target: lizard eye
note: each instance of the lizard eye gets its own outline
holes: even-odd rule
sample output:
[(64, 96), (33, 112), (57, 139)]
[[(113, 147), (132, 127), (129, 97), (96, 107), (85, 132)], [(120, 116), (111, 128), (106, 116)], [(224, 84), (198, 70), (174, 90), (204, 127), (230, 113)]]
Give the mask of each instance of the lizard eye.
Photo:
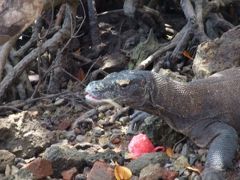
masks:
[(116, 82), (119, 86), (125, 88), (123, 87), (127, 87), (130, 83), (130, 80), (117, 80)]

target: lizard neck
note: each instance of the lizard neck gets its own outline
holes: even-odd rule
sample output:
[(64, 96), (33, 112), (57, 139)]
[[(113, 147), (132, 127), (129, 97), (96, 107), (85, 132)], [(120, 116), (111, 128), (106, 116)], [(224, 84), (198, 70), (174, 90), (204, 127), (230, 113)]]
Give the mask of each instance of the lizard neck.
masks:
[(190, 109), (188, 109), (188, 107), (184, 105), (189, 98), (188, 95), (189, 95), (187, 83), (178, 82), (170, 79), (168, 78), (152, 72), (152, 76), (150, 78), (147, 86), (152, 88), (148, 89), (147, 100), (137, 109), (140, 109), (152, 114), (163, 117), (167, 117), (173, 120), (173, 121), (179, 119), (183, 119), (185, 114), (187, 114)]

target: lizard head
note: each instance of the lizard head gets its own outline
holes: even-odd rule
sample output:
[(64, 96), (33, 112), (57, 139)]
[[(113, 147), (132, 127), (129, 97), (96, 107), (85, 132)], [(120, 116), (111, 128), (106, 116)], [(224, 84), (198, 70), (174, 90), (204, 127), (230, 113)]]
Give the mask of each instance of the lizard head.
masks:
[(86, 94), (86, 100), (92, 103), (98, 104), (110, 99), (117, 103), (124, 105), (131, 106), (138, 106), (144, 102), (146, 101), (146, 93), (148, 92), (148, 88), (147, 84), (149, 81), (148, 76), (150, 75), (150, 71), (129, 70), (125, 70), (127, 71), (122, 71), (118, 73), (114, 73), (110, 74), (103, 79), (97, 81), (93, 81), (89, 83), (85, 90)]

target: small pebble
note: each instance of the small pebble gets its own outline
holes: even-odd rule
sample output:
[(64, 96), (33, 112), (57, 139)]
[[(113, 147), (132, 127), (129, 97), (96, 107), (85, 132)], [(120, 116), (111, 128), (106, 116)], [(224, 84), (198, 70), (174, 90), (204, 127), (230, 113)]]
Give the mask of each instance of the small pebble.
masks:
[(51, 112), (47, 110), (43, 113), (42, 117), (47, 117), (51, 115)]
[(81, 134), (81, 130), (79, 128), (75, 127), (74, 130), (73, 130), (76, 135)]
[(182, 176), (175, 179), (176, 180), (188, 180), (188, 177), (186, 176)]
[(109, 104), (105, 105), (103, 105), (99, 107), (98, 108), (99, 113), (100, 112), (104, 112), (108, 110), (113, 108), (113, 106)]
[(110, 142), (113, 144), (119, 144), (121, 141), (121, 135), (115, 134), (113, 134), (110, 138)]
[(105, 124), (105, 120), (101, 119), (98, 121), (98, 125), (100, 126), (103, 126)]
[(113, 114), (112, 110), (109, 110), (105, 112), (105, 116), (109, 116), (109, 117)]
[(14, 174), (18, 172), (19, 170), (19, 168), (15, 166), (12, 165), (11, 168), (11, 174)]
[(98, 115), (99, 120), (100, 119), (104, 119), (105, 115), (104, 113), (100, 112)]
[(182, 149), (183, 145), (184, 144), (180, 143), (175, 147), (175, 152), (178, 153), (180, 153)]
[(9, 165), (7, 165), (5, 169), (5, 175), (8, 176), (11, 174), (11, 169)]
[(79, 105), (75, 105), (74, 110), (74, 112), (79, 112), (83, 111), (83, 107)]
[(187, 149), (189, 149), (187, 143), (186, 143), (182, 146), (181, 155), (186, 156), (189, 154), (189, 150)]
[(115, 148), (115, 145), (111, 143), (108, 143), (108, 148), (113, 149)]
[(81, 135), (77, 135), (79, 136), (76, 136), (76, 142), (79, 142), (80, 143), (85, 141), (85, 136)]
[(74, 179), (77, 180), (86, 180), (87, 178), (85, 175), (81, 174), (77, 174)]
[(91, 117), (97, 114), (99, 112), (95, 109), (90, 109), (92, 110), (87, 111), (84, 115), (85, 118), (90, 117)]
[(112, 133), (115, 134), (121, 135), (122, 133), (121, 129), (115, 129), (117, 128), (113, 129), (112, 128)]
[(193, 172), (192, 173), (189, 178), (189, 180), (201, 180), (200, 174), (199, 176), (197, 173)]
[(19, 170), (20, 169), (26, 164), (21, 163), (17, 163), (19, 164), (16, 164), (16, 166)]
[(92, 130), (95, 137), (99, 137), (104, 134), (104, 129), (103, 129), (99, 127), (94, 127), (93, 130)]
[(198, 158), (195, 154), (189, 154), (188, 157), (189, 164), (192, 165), (195, 163)]
[(118, 121), (114, 121), (116, 126), (119, 127), (123, 126), (122, 125), (122, 123)]
[(98, 140), (99, 145), (104, 146), (109, 143), (109, 137), (108, 137), (104, 135), (104, 136), (99, 137)]
[(71, 142), (75, 140), (76, 136), (74, 131), (66, 131), (65, 135), (69, 142), (70, 141)]
[(56, 106), (60, 106), (64, 104), (65, 100), (66, 99), (58, 98), (57, 98), (54, 104)]
[(15, 166), (16, 164), (21, 163), (26, 164), (25, 160), (22, 158), (15, 158), (14, 161)]
[(197, 152), (197, 154), (201, 155), (206, 154), (207, 150), (205, 149), (198, 149)]
[(87, 168), (86, 166), (83, 170), (83, 175), (87, 175), (91, 170), (91, 168), (87, 166)]
[(119, 122), (121, 122), (122, 125), (126, 125), (130, 120), (130, 117), (128, 116), (123, 116), (125, 117), (120, 117)]
[(96, 115), (95, 114), (92, 118), (92, 120), (96, 122), (97, 120), (98, 122), (98, 116)]
[[(109, 143), (105, 144), (104, 143), (101, 147), (104, 149), (105, 149), (109, 148)], [(111, 149), (112, 148), (110, 148), (110, 149)]]
[(201, 155), (201, 159), (200, 157), (201, 162), (205, 162), (206, 160), (206, 154)]
[(163, 166), (166, 168), (172, 168), (173, 166), (173, 164), (171, 163), (167, 163)]
[(191, 173), (187, 170), (184, 170), (183, 175), (184, 176), (189, 176), (190, 174)]

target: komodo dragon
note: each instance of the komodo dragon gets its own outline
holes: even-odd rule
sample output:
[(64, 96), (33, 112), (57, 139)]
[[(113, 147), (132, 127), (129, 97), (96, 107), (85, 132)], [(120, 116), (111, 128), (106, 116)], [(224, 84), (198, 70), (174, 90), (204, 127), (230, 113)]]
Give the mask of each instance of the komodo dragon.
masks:
[(86, 100), (95, 103), (102, 103), (107, 99), (111, 99), (117, 103), (125, 105), (162, 117), (167, 123), (171, 127), (177, 131), (182, 133), (190, 138), (200, 147), (208, 147), (209, 149), (205, 166), (202, 176), (203, 180), (215, 180), (224, 179), (225, 170), (232, 167), (234, 158), (238, 145), (238, 132), (240, 132), (240, 69), (236, 68), (223, 71), (215, 74), (206, 79), (197, 80), (187, 83), (181, 83), (150, 71), (128, 70), (117, 73), (113, 73), (107, 76), (103, 80), (90, 82), (85, 90), (86, 94)]

